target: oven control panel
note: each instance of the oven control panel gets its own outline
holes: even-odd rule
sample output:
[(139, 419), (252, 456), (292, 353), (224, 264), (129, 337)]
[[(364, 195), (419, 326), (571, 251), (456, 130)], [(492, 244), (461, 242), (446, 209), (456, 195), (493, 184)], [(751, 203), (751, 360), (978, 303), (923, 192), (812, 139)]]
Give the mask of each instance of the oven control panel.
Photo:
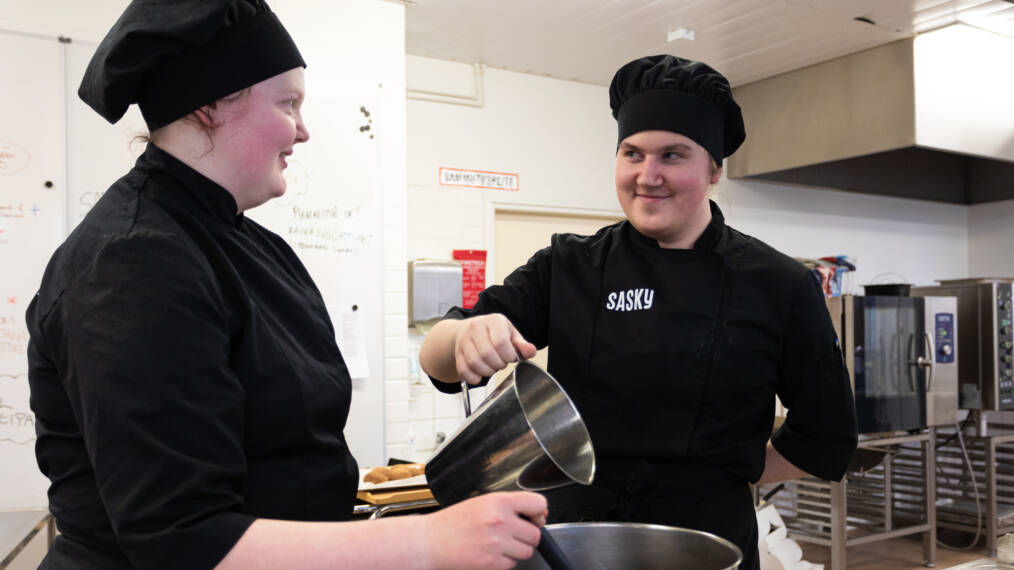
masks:
[(996, 289), (996, 318), (995, 323), (998, 328), (996, 336), (997, 348), (998, 391), (1000, 409), (1011, 409), (1014, 405), (1014, 361), (1014, 337), (1012, 333), (1014, 302), (1011, 283), (998, 283)]
[(936, 352), (935, 357), (935, 362), (940, 364), (953, 363), (955, 358), (954, 316), (953, 313), (935, 313), (934, 331)]

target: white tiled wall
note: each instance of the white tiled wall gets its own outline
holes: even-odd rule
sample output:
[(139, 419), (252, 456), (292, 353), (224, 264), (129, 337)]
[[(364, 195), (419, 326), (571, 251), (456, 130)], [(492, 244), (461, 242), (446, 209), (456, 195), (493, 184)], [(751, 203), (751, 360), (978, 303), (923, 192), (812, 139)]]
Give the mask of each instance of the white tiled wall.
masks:
[[(464, 419), (463, 403), (459, 394), (445, 394), (436, 390), (427, 376), (418, 367), (417, 355), (424, 336), (416, 330), (405, 327), (407, 334), (406, 352), (409, 371), (403, 381), (388, 380), (389, 395), (388, 402), (388, 449), (391, 457), (425, 462), (437, 449), (441, 441), (452, 436)], [(473, 411), (485, 397), (488, 391), (484, 388), (470, 389)]]
[(384, 376), (385, 402), (385, 458), (413, 459), (406, 453), (409, 393), (407, 383), (409, 372), (407, 353), (407, 280), (406, 251), (407, 233), (404, 185), (400, 192), (393, 189), (385, 195), (385, 270), (384, 280), (385, 302), (384, 332), (385, 356)]
[[(484, 249), (484, 240), (483, 217), (472, 213), (483, 212), (483, 191), (457, 188), (441, 188), (436, 192), (428, 192), (429, 186), (410, 183), (408, 188), (409, 204), (412, 214), (408, 219), (410, 240), (408, 246), (409, 259), (430, 258), (450, 259), (452, 250), (457, 249)], [(464, 211), (470, 215), (461, 216)]]

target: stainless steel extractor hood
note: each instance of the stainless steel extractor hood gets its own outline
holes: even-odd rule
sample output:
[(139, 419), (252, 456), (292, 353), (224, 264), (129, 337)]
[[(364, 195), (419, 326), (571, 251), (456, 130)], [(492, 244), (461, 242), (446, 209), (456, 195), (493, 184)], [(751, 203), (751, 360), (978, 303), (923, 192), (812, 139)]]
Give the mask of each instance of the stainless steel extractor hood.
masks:
[(1014, 198), (1014, 38), (958, 25), (889, 44), (735, 88), (734, 96), (743, 109), (748, 136), (745, 144), (727, 163), (728, 177), (765, 180), (861, 192), (966, 204)]

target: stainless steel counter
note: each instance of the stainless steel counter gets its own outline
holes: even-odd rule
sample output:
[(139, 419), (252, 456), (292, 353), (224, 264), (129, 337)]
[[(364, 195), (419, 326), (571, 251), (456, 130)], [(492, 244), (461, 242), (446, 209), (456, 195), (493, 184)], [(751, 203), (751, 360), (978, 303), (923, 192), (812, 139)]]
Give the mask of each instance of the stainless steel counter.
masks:
[(52, 515), (46, 509), (27, 509), (25, 510), (0, 510), (0, 569), (6, 568), (24, 548), (43, 528), (47, 528), (47, 540), (51, 545), (55, 532), (55, 528)]

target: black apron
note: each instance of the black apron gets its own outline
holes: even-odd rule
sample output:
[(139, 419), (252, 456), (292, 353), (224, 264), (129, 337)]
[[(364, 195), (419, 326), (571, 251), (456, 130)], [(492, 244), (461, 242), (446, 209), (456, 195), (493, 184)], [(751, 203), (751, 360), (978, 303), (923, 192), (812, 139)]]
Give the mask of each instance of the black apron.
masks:
[[(549, 511), (548, 523), (581, 522), (633, 522), (664, 525), (708, 532), (736, 544), (744, 554), (740, 568), (744, 570), (759, 570), (758, 531), (751, 489), (747, 483), (728, 480), (697, 486), (667, 486), (659, 477), (666, 479), (675, 474), (673, 466), (659, 467), (648, 462), (630, 461), (628, 477), (622, 481), (606, 481), (600, 476), (589, 486), (573, 485), (545, 492)], [(701, 473), (685, 473), (692, 479), (698, 479)]]

